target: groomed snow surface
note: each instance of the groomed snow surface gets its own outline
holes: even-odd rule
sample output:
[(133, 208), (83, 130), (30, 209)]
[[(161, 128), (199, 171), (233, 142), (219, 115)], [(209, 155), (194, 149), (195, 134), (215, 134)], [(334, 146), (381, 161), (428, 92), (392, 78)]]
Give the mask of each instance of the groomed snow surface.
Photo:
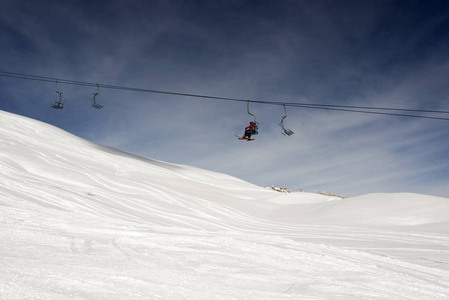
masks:
[(449, 299), (449, 199), (413, 194), (375, 194), (343, 199), (307, 193), (283, 194), (256, 186), (230, 176), (191, 167), (155, 161), (89, 142), (47, 124), (5, 112), (0, 113), (0, 299), (338, 299)]

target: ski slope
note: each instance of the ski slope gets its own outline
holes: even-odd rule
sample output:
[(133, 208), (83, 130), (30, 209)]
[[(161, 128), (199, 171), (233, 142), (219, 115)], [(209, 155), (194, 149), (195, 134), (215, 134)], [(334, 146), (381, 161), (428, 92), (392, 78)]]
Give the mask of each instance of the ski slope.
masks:
[(0, 299), (320, 299), (449, 299), (449, 199), (413, 194), (375, 194), (343, 199), (308, 193), (283, 194), (256, 186), (230, 176), (205, 170), (148, 159), (86, 141), (45, 123), (0, 111)]

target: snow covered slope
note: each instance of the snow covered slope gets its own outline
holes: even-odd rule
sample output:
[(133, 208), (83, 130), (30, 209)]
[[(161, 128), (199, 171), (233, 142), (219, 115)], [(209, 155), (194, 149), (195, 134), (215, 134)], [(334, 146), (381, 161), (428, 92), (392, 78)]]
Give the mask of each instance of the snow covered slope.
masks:
[(342, 199), (307, 193), (282, 194), (255, 186), (230, 176), (195, 168), (152, 160), (89, 142), (47, 124), (0, 111), (0, 299), (445, 299), (449, 298), (449, 199), (412, 194), (376, 194), (347, 199)]

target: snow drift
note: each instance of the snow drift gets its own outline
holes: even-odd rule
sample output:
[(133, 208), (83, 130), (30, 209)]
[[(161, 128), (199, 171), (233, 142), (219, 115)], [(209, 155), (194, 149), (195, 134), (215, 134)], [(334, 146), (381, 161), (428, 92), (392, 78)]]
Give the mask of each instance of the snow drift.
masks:
[(280, 194), (224, 174), (149, 159), (86, 141), (47, 124), (4, 112), (0, 114), (0, 299), (9, 299), (330, 299), (448, 299), (449, 292), (449, 199), (413, 194), (375, 194), (346, 199), (306, 193)]

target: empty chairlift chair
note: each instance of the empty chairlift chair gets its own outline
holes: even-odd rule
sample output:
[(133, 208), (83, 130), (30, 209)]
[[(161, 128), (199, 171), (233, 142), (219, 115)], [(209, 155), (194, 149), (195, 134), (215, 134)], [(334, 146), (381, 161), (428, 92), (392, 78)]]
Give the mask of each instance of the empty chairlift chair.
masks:
[(284, 135), (290, 136), (294, 134), (295, 133), (291, 130), (287, 128), (285, 128), (283, 122), (284, 120), (287, 116), (285, 105), (286, 104), (283, 104), (284, 108), (285, 115), (283, 116), (282, 117), (281, 122), (278, 124), (280, 125), (282, 129), (281, 133)]
[(93, 98), (91, 99), (92, 103), (92, 107), (98, 109), (102, 109), (103, 107), (103, 105), (98, 104), (96, 101), (96, 96), (99, 95), (100, 91), (99, 93), (99, 84), (97, 84), (97, 90), (98, 88), (97, 92), (93, 93)]
[(64, 103), (66, 99), (66, 98), (62, 96), (62, 92), (61, 92), (56, 89), (58, 82), (56, 82), (55, 87), (55, 91), (58, 95), (58, 96), (55, 101), (55, 103), (51, 105), (52, 108), (57, 109), (63, 109), (64, 107)]

